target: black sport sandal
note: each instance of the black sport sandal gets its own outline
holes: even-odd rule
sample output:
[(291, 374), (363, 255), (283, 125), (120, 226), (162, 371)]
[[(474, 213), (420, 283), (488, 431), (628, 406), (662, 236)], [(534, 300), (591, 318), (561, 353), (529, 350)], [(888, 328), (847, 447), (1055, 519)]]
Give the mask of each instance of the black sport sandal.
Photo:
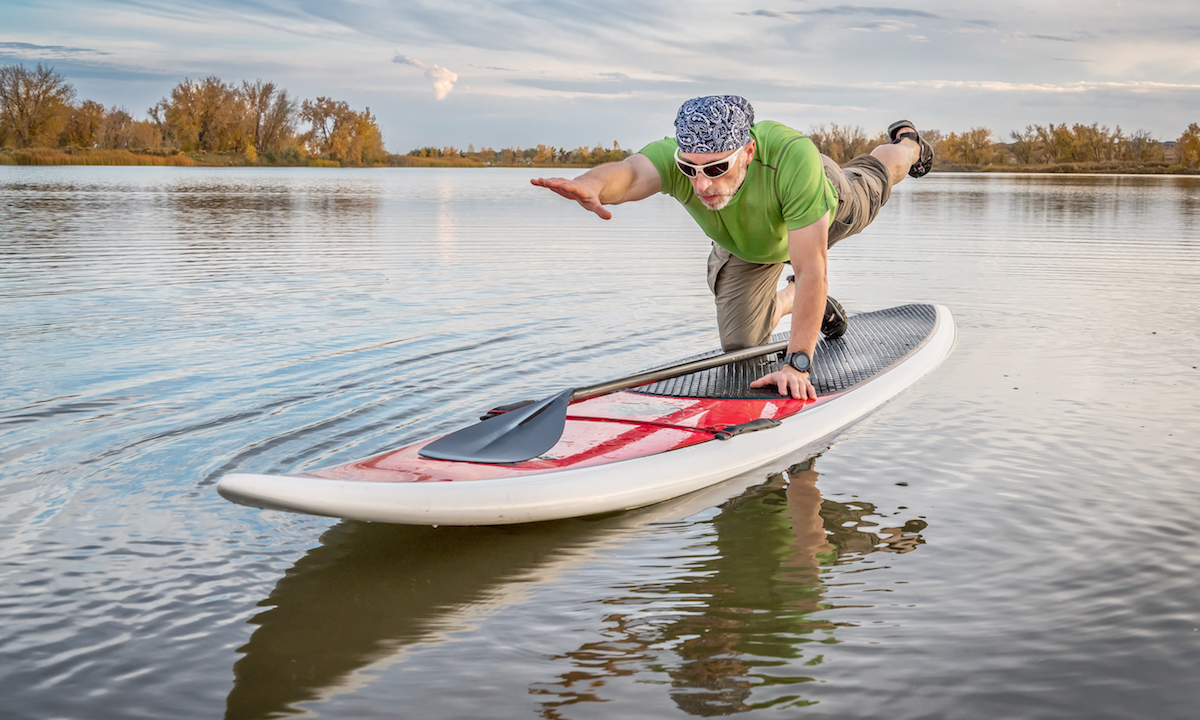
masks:
[[(848, 327), (848, 319), (844, 310), (840, 303), (833, 298), (827, 295), (826, 309), (822, 317), (822, 324), (820, 330), (828, 340), (834, 340), (844, 335)], [(795, 275), (789, 275), (786, 283), (794, 283)]]
[(828, 295), (826, 307), (822, 320), (821, 331), (828, 340), (835, 340), (844, 335), (848, 327), (848, 319), (844, 310), (840, 303)]
[[(933, 149), (928, 142), (922, 139), (916, 131), (914, 124), (906, 120), (894, 122), (888, 129), (888, 136), (894, 144), (898, 143), (904, 138), (910, 138), (920, 146), (920, 159), (910, 167), (908, 174), (915, 178), (923, 177), (931, 170), (934, 157)], [(908, 132), (900, 132), (903, 128), (909, 128)]]

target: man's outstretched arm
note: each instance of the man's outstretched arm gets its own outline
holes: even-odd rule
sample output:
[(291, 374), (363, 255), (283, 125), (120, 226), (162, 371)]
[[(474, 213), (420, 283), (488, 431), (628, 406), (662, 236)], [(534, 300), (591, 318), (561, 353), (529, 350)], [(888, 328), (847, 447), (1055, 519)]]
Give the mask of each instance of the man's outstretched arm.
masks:
[(600, 165), (573, 179), (557, 178), (535, 178), (530, 180), (533, 185), (549, 189), (566, 198), (577, 201), (580, 206), (606, 220), (611, 219), (612, 214), (602, 206), (644, 199), (660, 191), (662, 187), (662, 179), (652, 162), (644, 155), (634, 154), (624, 160)]

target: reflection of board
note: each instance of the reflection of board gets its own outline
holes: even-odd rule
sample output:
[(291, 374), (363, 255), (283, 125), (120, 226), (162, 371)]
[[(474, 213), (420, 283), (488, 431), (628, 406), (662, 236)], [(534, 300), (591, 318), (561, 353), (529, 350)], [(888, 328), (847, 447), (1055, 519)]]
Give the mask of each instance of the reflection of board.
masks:
[(419, 457), (419, 451), (429, 440), (353, 463), (293, 476), (234, 474), (222, 478), (217, 488), (225, 498), (252, 506), (380, 522), (459, 525), (506, 524), (580, 516), (644, 506), (691, 492), (769, 464), (829, 437), (879, 407), (937, 366), (951, 352), (956, 332), (950, 312), (944, 306), (911, 305), (852, 316), (846, 336), (818, 344), (813, 378), (821, 397), (812, 402), (783, 398), (772, 390), (751, 390), (748, 383), (777, 365), (778, 357), (768, 356), (573, 403), (569, 409), (564, 434), (555, 446), (538, 458), (515, 464), (464, 463)]

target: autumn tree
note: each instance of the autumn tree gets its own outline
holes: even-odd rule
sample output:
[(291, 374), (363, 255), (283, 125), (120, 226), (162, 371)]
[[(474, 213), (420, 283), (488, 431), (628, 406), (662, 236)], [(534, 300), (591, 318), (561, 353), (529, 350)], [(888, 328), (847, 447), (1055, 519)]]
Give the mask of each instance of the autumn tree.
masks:
[(1196, 169), (1200, 164), (1200, 125), (1192, 122), (1176, 142), (1176, 149), (1180, 164), (1191, 169)]
[(125, 109), (114, 106), (107, 111), (97, 134), (97, 147), (107, 150), (124, 150), (137, 151), (156, 150), (163, 146), (162, 136), (156, 124), (149, 120), (135, 120)]
[(254, 148), (259, 152), (281, 153), (286, 150), (295, 132), (297, 101), (289, 97), (285, 89), (277, 88), (274, 83), (257, 80), (253, 83), (244, 81), (238, 94), (243, 106)]
[(39, 63), (33, 70), (21, 65), (0, 66), (0, 144), (12, 143), (21, 148), (42, 144), (50, 145), (54, 144), (75, 92), (62, 75)]
[(582, 146), (564, 154), (563, 160), (569, 163), (590, 166), (596, 166), (604, 163), (620, 161), (627, 157), (628, 153), (622, 150), (615, 140), (611, 149), (606, 149), (600, 142), (590, 148)]
[(1047, 163), (1054, 162), (1061, 159), (1069, 150), (1071, 143), (1068, 130), (1065, 125), (1056, 126), (1052, 123), (1045, 127), (1038, 125), (1032, 126), (1037, 138), (1039, 149), (1038, 158), (1040, 162)]
[(123, 109), (114, 106), (106, 114), (99, 135), (97, 145), (103, 149), (113, 150), (118, 149), (135, 149), (135, 121), (131, 115)]
[(171, 141), (181, 150), (211, 152), (228, 148), (229, 142), (237, 132), (238, 118), (234, 88), (212, 75), (201, 81), (184, 80), (173, 89), (169, 98), (164, 98), (147, 111), (162, 129), (164, 137)]
[(1034, 162), (1035, 156), (1038, 150), (1038, 136), (1033, 127), (1027, 125), (1024, 132), (1010, 131), (1010, 137), (1014, 141), (1011, 146), (1011, 150), (1018, 163), (1025, 164), (1030, 164)]
[(309, 129), (302, 137), (311, 154), (326, 159), (353, 165), (379, 163), (387, 156), (383, 146), (382, 136), (375, 119), (368, 108), (360, 113), (351, 109), (348, 103), (321, 96), (314, 101), (305, 100), (301, 106), (300, 118), (309, 124)]
[(967, 164), (987, 164), (993, 162), (994, 154), (991, 130), (985, 127), (976, 127), (959, 135), (953, 132), (942, 141), (942, 145), (947, 161)]
[(1072, 160), (1078, 162), (1100, 162), (1113, 159), (1114, 152), (1121, 137), (1121, 132), (1118, 126), (1115, 136), (1106, 126), (1100, 126), (1097, 122), (1089, 126), (1076, 123), (1072, 128), (1072, 136), (1071, 149)]
[(1153, 139), (1149, 130), (1139, 129), (1130, 135), (1124, 146), (1128, 149), (1128, 159), (1136, 163), (1146, 162), (1156, 160), (1163, 160), (1161, 143)]
[(86, 148), (92, 148), (97, 147), (100, 134), (102, 133), (107, 113), (103, 105), (95, 101), (87, 100), (76, 106), (69, 107), (65, 114), (65, 119), (59, 140), (59, 144), (65, 146), (76, 146)]
[(844, 163), (856, 156), (870, 150), (870, 141), (861, 127), (853, 126), (840, 126), (835, 123), (828, 128), (824, 125), (815, 126), (811, 128), (807, 135), (814, 143), (822, 154), (826, 155), (839, 164)]

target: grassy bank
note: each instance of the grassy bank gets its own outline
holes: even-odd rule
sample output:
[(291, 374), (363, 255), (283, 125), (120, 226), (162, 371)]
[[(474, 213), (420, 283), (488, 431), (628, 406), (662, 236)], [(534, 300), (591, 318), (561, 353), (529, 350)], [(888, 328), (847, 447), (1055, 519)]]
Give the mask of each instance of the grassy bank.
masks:
[[(50, 166), (73, 165), (149, 166), (224, 167), (343, 167), (343, 163), (315, 158), (292, 157), (286, 162), (275, 162), (261, 156), (254, 161), (239, 153), (181, 153), (170, 151), (135, 152), (120, 150), (31, 148), (19, 150), (7, 149), (0, 150), (0, 165), (35, 165)], [(1123, 162), (1034, 164), (959, 164), (938, 162), (934, 172), (1035, 173), (1066, 174), (1167, 174), (1200, 175), (1200, 170), (1164, 162), (1131, 163)], [(472, 158), (445, 157), (435, 158), (404, 155), (388, 155), (385, 162), (374, 167), (478, 168), (491, 167), (544, 167), (584, 169), (589, 166), (575, 163), (484, 163)]]
[[(184, 153), (172, 151), (155, 151), (135, 152), (124, 150), (104, 150), (81, 148), (45, 148), (15, 149), (0, 149), (0, 165), (39, 165), (46, 166), (79, 165), (221, 167), (343, 167), (349, 165), (324, 159), (292, 157), (281, 163), (261, 156), (252, 161), (241, 153)], [(432, 158), (403, 155), (388, 155), (385, 161), (373, 167), (431, 167), (452, 168), (517, 167), (552, 167), (585, 168), (585, 165), (568, 163), (486, 163), (470, 158)]]
[(1169, 174), (1200, 175), (1200, 169), (1190, 169), (1178, 164), (1163, 162), (1134, 163), (1122, 162), (1057, 163), (1049, 164), (966, 164), (940, 163), (935, 160), (935, 171), (952, 172), (1019, 173), (1068, 174), (1103, 174), (1156, 175)]
[(6, 149), (0, 152), (0, 165), (103, 165), (126, 166), (193, 166), (198, 164), (190, 156), (179, 154), (149, 154), (135, 153), (124, 150), (90, 150), (76, 152), (47, 148), (33, 148), (20, 150)]
[(306, 160), (297, 158), (289, 162), (272, 162), (265, 158), (253, 162), (241, 153), (185, 153), (168, 150), (152, 151), (105, 150), (75, 147), (62, 149), (40, 147), (25, 149), (0, 149), (0, 165), (33, 165), (52, 166), (75, 165), (221, 167), (252, 166), (339, 166), (339, 163), (310, 158)]

